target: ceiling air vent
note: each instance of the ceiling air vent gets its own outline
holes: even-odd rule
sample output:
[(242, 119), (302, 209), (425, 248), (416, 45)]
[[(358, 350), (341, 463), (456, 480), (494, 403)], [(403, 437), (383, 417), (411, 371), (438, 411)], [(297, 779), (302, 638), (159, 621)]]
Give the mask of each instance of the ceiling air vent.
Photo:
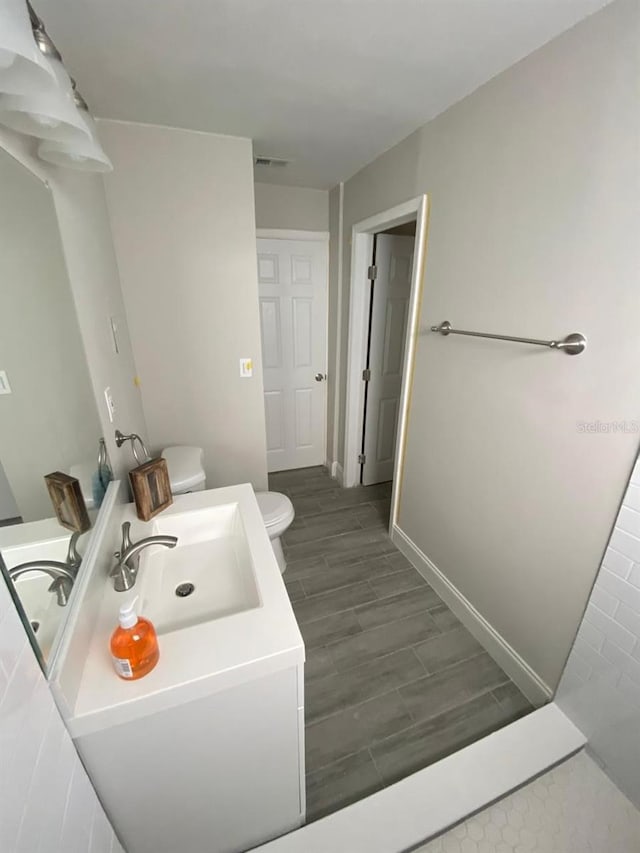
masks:
[(284, 167), (288, 165), (290, 161), (284, 159), (272, 157), (261, 156), (257, 156), (253, 159), (256, 166), (276, 167)]

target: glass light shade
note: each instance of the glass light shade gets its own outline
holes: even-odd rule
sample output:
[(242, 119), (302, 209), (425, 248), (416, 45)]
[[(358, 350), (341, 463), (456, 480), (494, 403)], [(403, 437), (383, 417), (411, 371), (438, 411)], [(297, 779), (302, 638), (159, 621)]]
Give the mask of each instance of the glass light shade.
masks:
[(56, 86), (41, 86), (39, 90), (29, 94), (0, 94), (0, 123), (18, 132), (44, 139), (60, 141), (71, 140), (79, 135), (89, 136), (90, 132), (75, 103), (71, 81), (61, 62), (54, 58), (50, 58), (49, 62), (55, 76)]
[(80, 135), (74, 139), (66, 142), (58, 142), (44, 139), (38, 146), (38, 155), (41, 159), (58, 166), (88, 172), (105, 172), (112, 171), (113, 167), (111, 162), (103, 150), (97, 138), (97, 130), (94, 120), (88, 112), (81, 111), (82, 116), (91, 134), (89, 137)]
[(50, 62), (39, 49), (34, 38), (30, 19), (25, 0), (0, 0), (0, 93), (11, 94), (25, 94), (39, 91), (44, 86), (55, 87), (55, 78)]

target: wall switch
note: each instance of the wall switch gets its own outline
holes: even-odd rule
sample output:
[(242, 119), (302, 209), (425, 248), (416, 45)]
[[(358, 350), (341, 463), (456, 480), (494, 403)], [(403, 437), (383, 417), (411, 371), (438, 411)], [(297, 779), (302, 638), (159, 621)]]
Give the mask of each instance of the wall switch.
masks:
[(240, 376), (243, 378), (248, 378), (252, 377), (253, 371), (253, 364), (251, 358), (241, 358), (240, 361)]
[(106, 387), (104, 391), (104, 395), (108, 414), (110, 423), (114, 423), (115, 408), (115, 404), (111, 392), (110, 387)]
[(11, 394), (12, 392), (6, 371), (2, 370), (0, 372), (0, 394)]

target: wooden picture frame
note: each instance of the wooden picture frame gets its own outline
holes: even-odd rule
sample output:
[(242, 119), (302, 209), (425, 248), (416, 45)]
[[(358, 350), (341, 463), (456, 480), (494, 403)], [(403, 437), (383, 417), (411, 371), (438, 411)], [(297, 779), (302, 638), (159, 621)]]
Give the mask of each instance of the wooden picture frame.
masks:
[(47, 488), (55, 513), (60, 524), (67, 529), (81, 533), (91, 529), (91, 523), (78, 479), (62, 472), (57, 471), (49, 474), (44, 477)]
[(173, 502), (167, 464), (165, 458), (156, 458), (133, 469), (129, 473), (129, 477), (137, 512), (138, 518), (144, 521), (148, 521), (163, 510), (170, 506)]

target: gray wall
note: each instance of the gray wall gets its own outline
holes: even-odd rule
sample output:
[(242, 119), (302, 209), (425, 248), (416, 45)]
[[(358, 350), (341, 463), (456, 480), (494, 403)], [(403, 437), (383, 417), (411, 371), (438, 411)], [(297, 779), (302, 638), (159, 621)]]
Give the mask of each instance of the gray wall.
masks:
[[(343, 318), (348, 316), (351, 226), (356, 222), (426, 191), (431, 197), (431, 219), (421, 325), (448, 320), (462, 328), (548, 338), (580, 330), (589, 337), (589, 350), (577, 359), (547, 350), (463, 338), (421, 337), (417, 349), (399, 526), (551, 689), (556, 687), (590, 591), (638, 445), (637, 434), (579, 432), (578, 422), (633, 419), (640, 409), (638, 314), (640, 310), (638, 218), (638, 2), (618, 0), (491, 81), (370, 164), (345, 184)], [(343, 453), (346, 362), (342, 358), (340, 460)], [(345, 355), (347, 326), (342, 322), (341, 352)]]
[[(136, 381), (136, 369), (120, 283), (120, 278), (107, 211), (104, 186), (101, 176), (78, 173), (65, 174), (61, 172), (58, 182), (52, 186), (65, 255), (88, 366), (109, 455), (116, 477), (126, 477), (127, 472), (137, 464), (127, 448), (117, 449), (114, 436), (116, 427), (125, 433), (138, 432), (146, 441), (147, 433), (140, 391)], [(104, 395), (105, 387), (110, 387), (116, 409), (113, 425), (109, 422)], [(117, 327), (118, 352), (115, 351), (110, 321), (112, 317)]]
[(12, 490), (0, 461), (0, 521), (19, 517), (19, 512)]
[[(64, 257), (101, 427), (115, 475), (122, 478), (134, 464), (130, 454), (115, 447), (114, 431), (117, 426), (125, 432), (137, 432), (146, 438), (146, 430), (139, 391), (134, 382), (136, 373), (106, 206), (102, 177), (49, 167), (35, 157), (34, 141), (0, 128), (0, 145), (36, 174), (49, 182), (56, 210)], [(117, 407), (114, 425), (110, 424), (105, 405), (103, 391), (109, 385)], [(118, 326), (119, 353), (114, 351), (109, 318), (113, 316)]]
[(95, 460), (101, 432), (63, 255), (52, 195), (43, 182), (7, 153), (0, 151), (0, 279), (3, 283), (0, 317), (0, 367), (7, 371), (13, 393), (0, 396), (0, 456), (19, 510), (18, 514), (25, 521), (34, 521), (54, 515), (43, 477), (54, 470), (69, 471), (72, 464)]
[(328, 191), (324, 190), (284, 186), (255, 182), (255, 198), (256, 228), (299, 230), (329, 231)]
[[(251, 140), (119, 122), (99, 121), (100, 135), (116, 170), (105, 177), (108, 205), (136, 361), (141, 378), (142, 398), (151, 444), (158, 449), (173, 443), (204, 447), (208, 487), (251, 481), (256, 488), (266, 488), (266, 450), (257, 283), (252, 157)], [(239, 358), (253, 358), (253, 378), (240, 378)]]

